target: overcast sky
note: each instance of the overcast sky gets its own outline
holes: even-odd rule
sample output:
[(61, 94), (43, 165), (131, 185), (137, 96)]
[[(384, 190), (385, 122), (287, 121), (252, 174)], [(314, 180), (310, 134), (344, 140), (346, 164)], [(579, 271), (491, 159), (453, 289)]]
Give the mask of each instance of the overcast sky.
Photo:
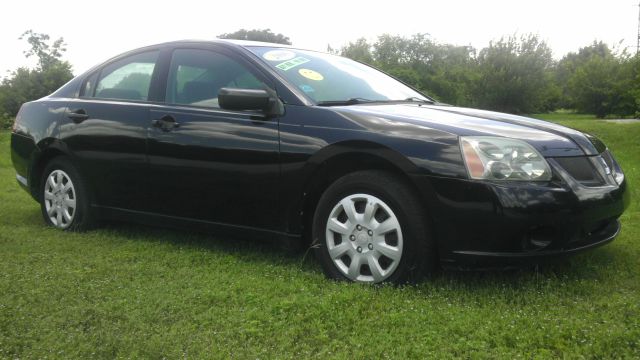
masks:
[(22, 51), (27, 49), (26, 42), (16, 39), (27, 29), (49, 34), (53, 39), (63, 36), (69, 47), (65, 57), (73, 66), (75, 74), (80, 74), (90, 67), (124, 51), (155, 43), (181, 39), (211, 39), (220, 34), (240, 29), (267, 28), (290, 37), (295, 46), (325, 51), (328, 45), (338, 48), (362, 36), (371, 40), (384, 33), (407, 35), (418, 33), (429, 33), (436, 41), (462, 45), (471, 45), (479, 49), (487, 45), (491, 40), (514, 33), (537, 33), (550, 45), (556, 58), (590, 43), (596, 39), (612, 44), (620, 42), (635, 52), (638, 18), (638, 0), (611, 0), (605, 1), (583, 0), (509, 0), (367, 1), (330, 0), (316, 1), (251, 1), (247, 0), (203, 1), (182, 0), (176, 1), (109, 0), (105, 1), (31, 0), (5, 0), (3, 4), (3, 15), (0, 24), (0, 76), (20, 66), (32, 66), (34, 62), (25, 60)]

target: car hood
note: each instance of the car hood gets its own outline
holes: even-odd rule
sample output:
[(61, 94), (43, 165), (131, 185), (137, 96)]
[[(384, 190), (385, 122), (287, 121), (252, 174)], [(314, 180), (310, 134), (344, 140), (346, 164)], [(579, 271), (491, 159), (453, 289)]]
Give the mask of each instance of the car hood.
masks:
[[(404, 132), (408, 123), (416, 125), (415, 131), (425, 128), (434, 129), (447, 132), (459, 136), (496, 136), (514, 138), (526, 141), (536, 148), (544, 157), (552, 157), (594, 155), (601, 153), (606, 148), (598, 139), (582, 132), (559, 125), (536, 119), (502, 113), (443, 105), (405, 104), (364, 104), (332, 108), (337, 112), (351, 120), (357, 122), (364, 127), (370, 127), (367, 125), (375, 122), (377, 131), (388, 131), (393, 132), (394, 128), (402, 128)], [(385, 124), (383, 128), (379, 125), (381, 121)]]

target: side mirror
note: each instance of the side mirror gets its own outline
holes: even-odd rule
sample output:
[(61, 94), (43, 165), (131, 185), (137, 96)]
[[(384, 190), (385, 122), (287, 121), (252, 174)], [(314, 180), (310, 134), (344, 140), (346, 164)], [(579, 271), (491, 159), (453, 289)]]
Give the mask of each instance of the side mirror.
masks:
[(257, 89), (220, 88), (218, 95), (218, 103), (221, 108), (229, 110), (260, 110), (270, 115), (272, 109), (278, 100), (270, 96), (270, 94), (265, 90)]

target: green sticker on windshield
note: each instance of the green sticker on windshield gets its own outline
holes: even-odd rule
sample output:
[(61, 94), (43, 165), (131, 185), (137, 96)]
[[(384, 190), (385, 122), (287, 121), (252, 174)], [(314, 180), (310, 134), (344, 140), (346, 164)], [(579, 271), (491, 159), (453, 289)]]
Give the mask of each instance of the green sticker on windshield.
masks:
[(309, 62), (311, 60), (301, 57), (297, 57), (290, 60), (286, 61), (285, 61), (275, 66), (278, 68), (284, 71), (290, 70), (291, 69), (302, 64)]

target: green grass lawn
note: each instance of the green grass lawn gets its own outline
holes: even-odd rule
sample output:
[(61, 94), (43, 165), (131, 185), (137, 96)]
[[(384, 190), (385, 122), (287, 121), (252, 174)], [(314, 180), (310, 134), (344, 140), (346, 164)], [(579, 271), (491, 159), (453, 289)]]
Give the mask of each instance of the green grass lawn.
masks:
[(532, 116), (532, 117), (544, 120), (558, 122), (562, 123), (563, 121), (584, 120), (596, 120), (596, 116), (591, 114), (580, 114), (569, 112), (551, 112), (553, 113), (536, 114)]
[[(596, 116), (592, 114), (581, 114), (568, 110), (558, 110), (548, 113), (536, 114), (532, 116), (539, 119), (561, 123), (565, 121), (578, 120), (597, 120)], [(618, 119), (623, 118), (632, 119), (632, 117), (628, 116), (625, 117), (613, 115), (608, 115), (605, 119)]]
[[(622, 218), (623, 229), (618, 239), (607, 246), (538, 269), (504, 272), (445, 272), (415, 286), (397, 288), (365, 286), (327, 281), (315, 261), (278, 250), (274, 244), (224, 239), (206, 235), (128, 225), (112, 225), (82, 234), (62, 232), (45, 227), (37, 204), (17, 185), (9, 154), (9, 134), (0, 132), (0, 358), (334, 358), (364, 359), (369, 358), (640, 358), (640, 208), (636, 190), (631, 206)], [(615, 124), (589, 120), (557, 121), (593, 133), (608, 143), (627, 173), (632, 189), (640, 189), (640, 124)]]

